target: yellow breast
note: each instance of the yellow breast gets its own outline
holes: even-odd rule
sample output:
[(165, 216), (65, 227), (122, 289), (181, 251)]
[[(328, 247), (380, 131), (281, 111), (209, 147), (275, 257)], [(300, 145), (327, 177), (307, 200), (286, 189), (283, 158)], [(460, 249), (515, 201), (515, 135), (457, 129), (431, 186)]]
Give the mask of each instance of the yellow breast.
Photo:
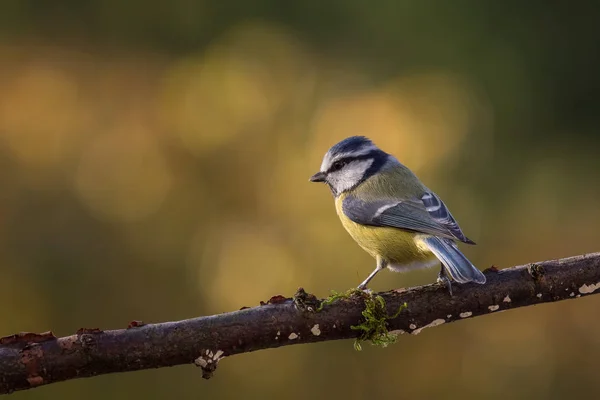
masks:
[(388, 227), (379, 227), (367, 226), (356, 223), (351, 220), (343, 213), (342, 204), (345, 195), (343, 194), (336, 198), (335, 203), (337, 213), (344, 227), (356, 242), (368, 253), (375, 258), (382, 258), (392, 264), (402, 265), (417, 262), (428, 262), (436, 258), (426, 247), (419, 244), (419, 239), (420, 235), (414, 232)]

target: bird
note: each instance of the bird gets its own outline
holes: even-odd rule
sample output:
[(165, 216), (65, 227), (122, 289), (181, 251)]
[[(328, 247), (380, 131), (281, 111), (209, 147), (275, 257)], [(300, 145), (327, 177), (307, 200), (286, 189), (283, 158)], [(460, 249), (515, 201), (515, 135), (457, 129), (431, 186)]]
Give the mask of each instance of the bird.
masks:
[(368, 290), (367, 286), (378, 272), (386, 268), (392, 271), (402, 272), (441, 265), (436, 282), (446, 286), (452, 296), (452, 281), (461, 284), (469, 282), (485, 284), (486, 276), (471, 263), (459, 249), (456, 242), (476, 244), (465, 235), (443, 201), (434, 192), (424, 185), (410, 169), (399, 162), (394, 156), (383, 151), (365, 136), (351, 136), (332, 146), (325, 154), (319, 171), (310, 177), (310, 181), (324, 183), (329, 187), (334, 198), (336, 211), (343, 226), (357, 244), (376, 260), (376, 267), (358, 287), (359, 290)]

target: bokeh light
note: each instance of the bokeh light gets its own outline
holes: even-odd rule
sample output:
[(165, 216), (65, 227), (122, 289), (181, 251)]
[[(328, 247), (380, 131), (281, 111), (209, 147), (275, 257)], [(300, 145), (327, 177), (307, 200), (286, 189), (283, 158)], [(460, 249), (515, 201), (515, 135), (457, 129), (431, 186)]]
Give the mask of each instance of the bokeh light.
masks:
[(75, 175), (75, 190), (85, 203), (97, 216), (127, 222), (139, 220), (157, 211), (168, 193), (170, 182), (170, 174), (166, 163), (159, 149), (148, 132), (135, 125), (126, 124), (121, 131), (107, 132), (92, 140), (82, 152), (82, 158)]

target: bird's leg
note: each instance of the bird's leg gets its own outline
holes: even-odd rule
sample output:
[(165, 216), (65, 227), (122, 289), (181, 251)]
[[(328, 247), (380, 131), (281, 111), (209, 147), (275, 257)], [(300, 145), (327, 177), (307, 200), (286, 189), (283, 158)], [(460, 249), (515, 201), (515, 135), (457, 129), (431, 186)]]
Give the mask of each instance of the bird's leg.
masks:
[(441, 264), (441, 268), (439, 273), (438, 274), (437, 282), (441, 284), (445, 284), (448, 288), (451, 297), (453, 295), (452, 290), (451, 281), (446, 272), (445, 268), (443, 264)]
[(376, 274), (387, 266), (388, 262), (380, 258), (378, 258), (377, 261), (377, 265), (375, 269), (371, 273), (358, 287), (359, 290), (364, 290), (367, 288), (367, 284), (371, 281)]

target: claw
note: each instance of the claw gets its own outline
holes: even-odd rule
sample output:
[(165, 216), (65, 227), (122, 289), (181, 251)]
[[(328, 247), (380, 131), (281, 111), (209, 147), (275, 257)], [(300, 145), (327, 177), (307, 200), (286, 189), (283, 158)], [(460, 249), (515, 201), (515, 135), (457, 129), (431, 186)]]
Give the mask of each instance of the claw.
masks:
[(365, 286), (360, 286), (358, 287), (357, 288), (357, 289), (366, 293), (370, 295), (371, 294), (373, 293), (373, 290), (369, 288), (368, 288)]
[(452, 283), (450, 279), (447, 275), (443, 266), (442, 265), (440, 272), (438, 273), (437, 282), (443, 285), (446, 285), (450, 294), (451, 298), (453, 295), (452, 288), (451, 283)]
[(372, 294), (373, 292), (373, 290), (369, 288), (367, 288), (367, 286), (365, 282), (364, 282), (357, 286), (357, 290), (359, 290), (368, 294)]

